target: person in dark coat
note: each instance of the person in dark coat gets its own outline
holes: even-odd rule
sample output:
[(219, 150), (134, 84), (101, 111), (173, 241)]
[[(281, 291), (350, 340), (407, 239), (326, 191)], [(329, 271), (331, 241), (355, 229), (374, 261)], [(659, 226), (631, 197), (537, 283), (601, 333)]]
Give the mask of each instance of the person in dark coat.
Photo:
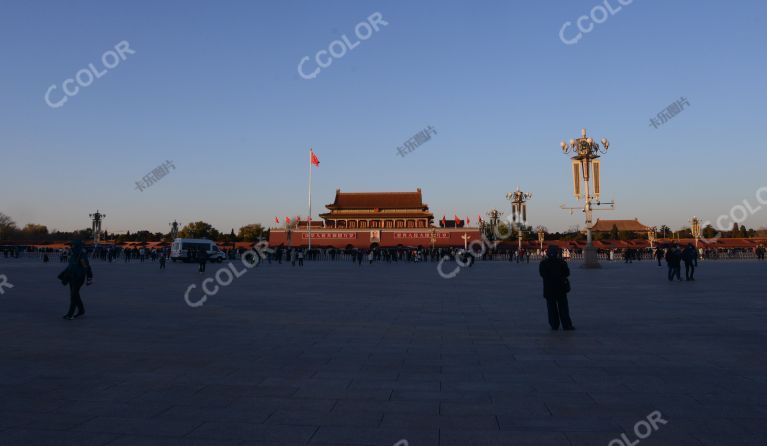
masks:
[(676, 244), (667, 250), (665, 255), (668, 268), (668, 280), (672, 282), (675, 276), (681, 282), (681, 267), (682, 255), (681, 251)]
[(569, 278), (570, 273), (568, 265), (559, 255), (559, 249), (555, 246), (550, 246), (547, 250), (547, 258), (540, 263), (539, 270), (540, 275), (543, 279), (543, 291), (547, 304), (549, 324), (552, 330), (558, 330), (561, 323), (564, 330), (574, 330), (574, 328), (569, 313), (569, 306), (567, 296), (569, 289)]
[(197, 252), (197, 260), (199, 264), (199, 266), (198, 270), (200, 273), (205, 272), (206, 268), (206, 264), (208, 259), (208, 257), (207, 253), (205, 249), (198, 249)]
[(83, 303), (80, 294), (80, 290), (84, 283), (91, 285), (93, 276), (92, 271), (81, 241), (77, 240), (71, 242), (72, 246), (67, 268), (58, 276), (64, 285), (69, 285), (70, 291), (70, 306), (67, 314), (62, 318), (69, 320), (84, 316), (85, 312)]
[(694, 277), (695, 269), (697, 265), (698, 253), (694, 246), (690, 243), (684, 250), (682, 253), (682, 260), (684, 261), (685, 267), (686, 281), (695, 281)]
[(655, 256), (657, 260), (659, 268), (660, 267), (662, 266), (661, 260), (663, 259), (664, 255), (663, 249), (659, 247), (656, 250)]

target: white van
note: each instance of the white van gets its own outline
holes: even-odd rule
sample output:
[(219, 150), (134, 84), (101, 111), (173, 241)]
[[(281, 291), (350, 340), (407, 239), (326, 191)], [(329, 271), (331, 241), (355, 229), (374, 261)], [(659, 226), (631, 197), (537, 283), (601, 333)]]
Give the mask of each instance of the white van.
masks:
[(195, 253), (201, 250), (206, 252), (210, 261), (222, 262), (226, 257), (225, 253), (221, 251), (213, 241), (206, 239), (199, 239), (177, 238), (172, 242), (170, 257), (173, 262), (179, 260), (187, 262), (196, 260)]

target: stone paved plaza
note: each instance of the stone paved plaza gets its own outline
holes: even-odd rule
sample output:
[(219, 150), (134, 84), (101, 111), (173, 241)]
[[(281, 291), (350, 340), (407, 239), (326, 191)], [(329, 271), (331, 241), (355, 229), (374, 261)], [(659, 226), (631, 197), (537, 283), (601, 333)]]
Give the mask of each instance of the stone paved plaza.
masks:
[[(597, 272), (573, 267), (571, 309), (577, 332), (550, 332), (536, 264), (482, 263), (450, 280), (441, 279), (433, 264), (392, 264), (308, 263), (303, 269), (273, 264), (254, 268), (196, 309), (184, 304), (185, 288), (204, 279), (191, 264), (171, 264), (162, 272), (156, 263), (94, 263), (95, 285), (83, 291), (88, 317), (73, 321), (61, 320), (68, 304), (67, 290), (55, 281), (62, 265), (0, 258), (0, 270), (15, 287), (0, 295), (2, 307), (0, 329), (0, 445), (380, 445), (384, 446), (553, 445), (767, 445), (766, 263), (728, 261), (701, 263), (697, 282), (668, 283), (664, 269), (648, 261), (627, 265), (614, 263)], [(657, 410), (666, 423), (637, 444), (636, 425)], [(611, 441), (625, 432), (626, 440)], [(220, 266), (208, 266), (210, 276)]]

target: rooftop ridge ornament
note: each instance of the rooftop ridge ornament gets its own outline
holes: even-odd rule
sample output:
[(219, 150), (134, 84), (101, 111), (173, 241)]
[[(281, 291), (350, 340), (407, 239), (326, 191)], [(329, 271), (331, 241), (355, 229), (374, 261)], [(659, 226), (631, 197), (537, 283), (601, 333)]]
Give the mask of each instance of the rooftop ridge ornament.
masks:
[[(572, 211), (578, 209), (585, 213), (586, 223), (587, 245), (584, 250), (584, 268), (600, 268), (597, 251), (593, 246), (592, 237), (592, 212), (599, 210), (615, 210), (615, 205), (614, 201), (602, 203), (600, 199), (601, 193), (601, 164), (599, 160), (600, 156), (607, 153), (610, 143), (606, 138), (601, 138), (601, 144), (587, 136), (587, 131), (583, 127), (580, 138), (570, 140), (569, 144), (563, 140), (560, 144), (563, 154), (573, 153), (572, 159), (573, 187), (574, 195), (579, 202), (583, 198), (585, 202), (583, 207), (567, 207), (563, 204), (560, 208)], [(599, 208), (603, 205), (610, 206), (607, 208)], [(595, 198), (596, 205), (592, 204)]]

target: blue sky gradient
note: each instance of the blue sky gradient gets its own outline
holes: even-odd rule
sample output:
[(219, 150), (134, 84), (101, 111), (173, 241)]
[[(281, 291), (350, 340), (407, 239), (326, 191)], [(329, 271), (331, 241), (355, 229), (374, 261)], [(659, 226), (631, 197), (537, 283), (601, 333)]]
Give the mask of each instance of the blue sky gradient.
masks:
[[(518, 186), (535, 194), (529, 205), (529, 222), (558, 230), (582, 223), (582, 215), (559, 210), (559, 204), (573, 204), (569, 160), (558, 147), (559, 140), (577, 137), (583, 126), (597, 139), (607, 137), (613, 146), (603, 160), (603, 198), (617, 200), (617, 211), (603, 214), (607, 218), (638, 218), (646, 224), (682, 227), (695, 214), (711, 221), (745, 199), (756, 204), (755, 192), (765, 184), (765, 56), (767, 2), (635, 0), (570, 46), (559, 40), (560, 28), (602, 3), (594, 0), (551, 1), (415, 2), (332, 1), (131, 2), (61, 1), (4, 2), (0, 16), (0, 91), (3, 105), (0, 109), (0, 209), (21, 224), (33, 222), (64, 230), (89, 226), (88, 214), (98, 209), (106, 213), (105, 230), (167, 230), (169, 221), (206, 220), (223, 232), (250, 223), (271, 224), (275, 216), (307, 214), (307, 151), (312, 146), (322, 162), (314, 173), (313, 196), (315, 219), (339, 188), (346, 191), (408, 191), (420, 187), (435, 216), (475, 216), (492, 208), (510, 211), (504, 195)], [(55, 110), (43, 98), (49, 85), (62, 83), (124, 39), (136, 53)], [(309, 81), (296, 72), (300, 58), (313, 56), (343, 34), (353, 37), (355, 25), (378, 11), (389, 24)], [(439, 133), (404, 158), (396, 155), (396, 147), (429, 124)], [(166, 160), (172, 160), (177, 169), (141, 193), (134, 183)], [(648, 120), (682, 96), (691, 106), (656, 130)], [(767, 227), (767, 208), (746, 220), (748, 227)]]

